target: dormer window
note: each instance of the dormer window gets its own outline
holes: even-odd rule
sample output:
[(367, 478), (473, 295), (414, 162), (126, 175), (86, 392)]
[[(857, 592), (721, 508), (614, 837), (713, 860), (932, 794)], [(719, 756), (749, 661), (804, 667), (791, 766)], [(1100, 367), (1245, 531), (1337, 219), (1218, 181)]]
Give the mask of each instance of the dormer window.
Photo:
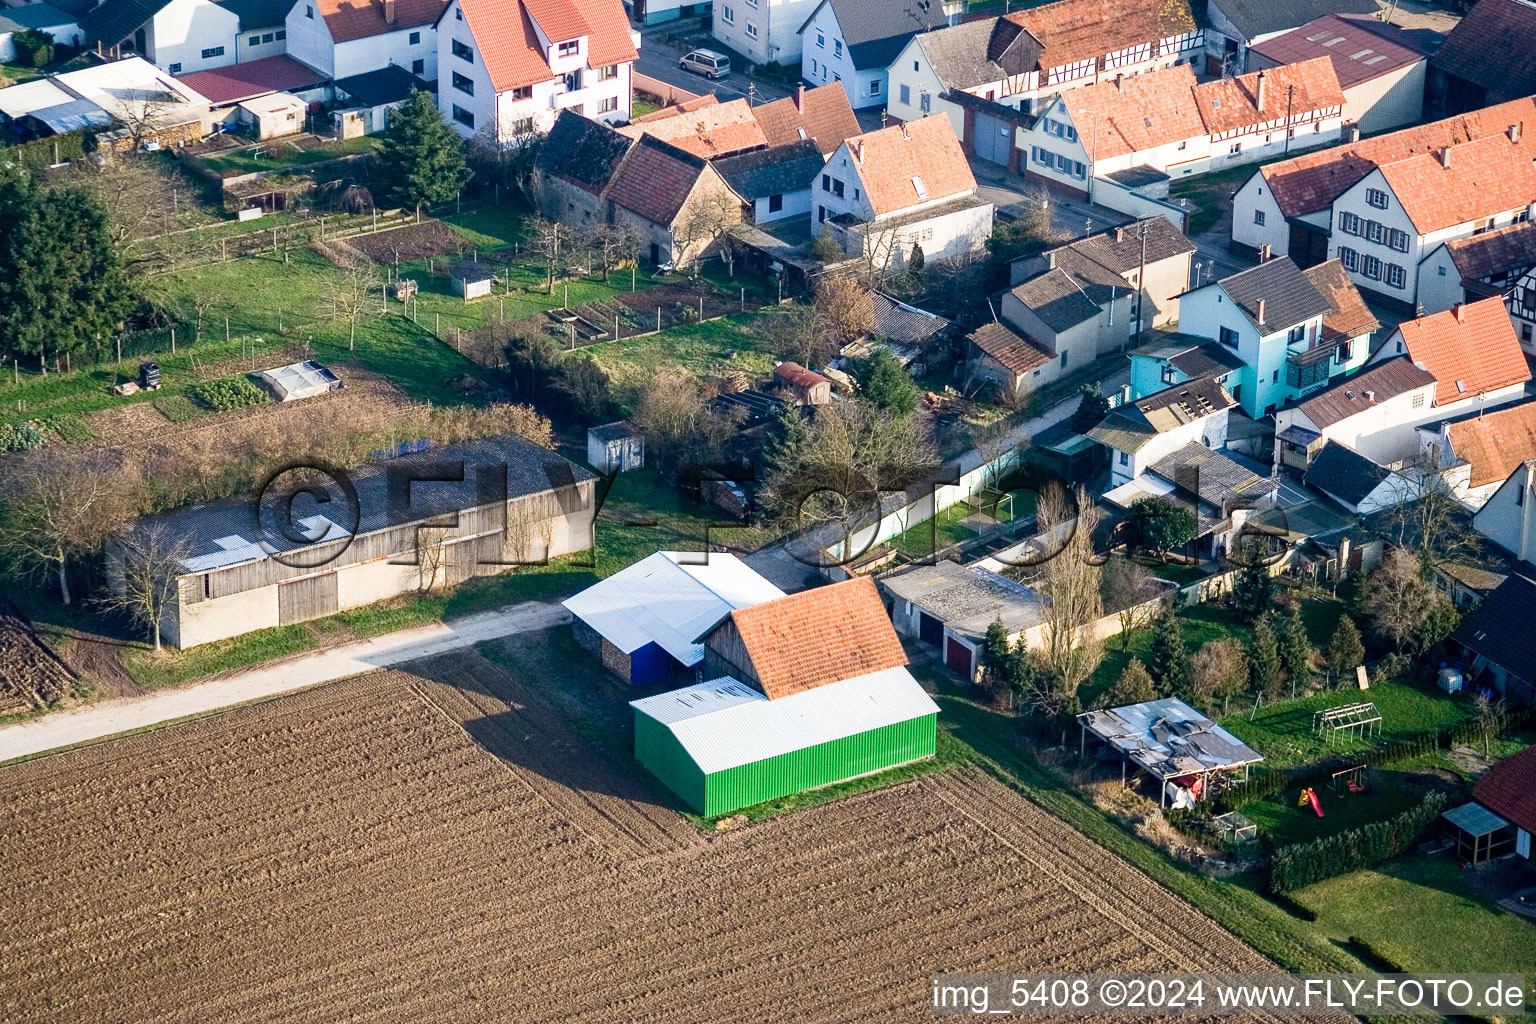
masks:
[(920, 199), (926, 199), (929, 195), (927, 188), (920, 176), (914, 176), (911, 180), (917, 195)]
[(580, 39), (561, 42), (557, 44), (557, 56), (562, 58), (569, 57), (573, 57), (579, 55), (580, 47)]

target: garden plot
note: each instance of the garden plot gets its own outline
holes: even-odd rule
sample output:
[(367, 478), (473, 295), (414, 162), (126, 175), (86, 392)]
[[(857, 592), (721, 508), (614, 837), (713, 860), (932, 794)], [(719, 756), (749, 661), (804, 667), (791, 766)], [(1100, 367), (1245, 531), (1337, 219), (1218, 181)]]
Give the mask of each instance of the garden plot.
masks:
[(767, 1022), (927, 1020), (933, 970), (1273, 970), (1231, 935), (1083, 836), (976, 770), (956, 770), (704, 838), (518, 685), (477, 659), (441, 658), (405, 671), (378, 673), (163, 731), (123, 739), (7, 768), (10, 799), (0, 811), (0, 855), (12, 925), (0, 932), (0, 1012), (6, 1019), (203, 1021), (208, 1019), (653, 1022), (719, 1020)]
[(73, 686), (70, 673), (21, 621), (8, 614), (0, 613), (0, 716), (39, 709), (70, 696)]
[(440, 221), (432, 220), (418, 224), (347, 238), (348, 244), (381, 265), (391, 265), (468, 251), (470, 245), (464, 238)]

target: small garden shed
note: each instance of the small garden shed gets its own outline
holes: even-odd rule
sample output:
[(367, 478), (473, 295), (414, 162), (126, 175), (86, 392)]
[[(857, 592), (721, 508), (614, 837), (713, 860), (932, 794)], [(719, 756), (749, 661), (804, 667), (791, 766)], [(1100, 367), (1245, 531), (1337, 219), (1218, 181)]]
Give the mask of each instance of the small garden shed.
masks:
[(454, 293), (463, 297), (466, 301), (490, 296), (496, 279), (492, 270), (486, 265), (471, 261), (464, 261), (452, 265), (450, 269), (450, 278)]
[(644, 439), (640, 431), (625, 420), (589, 428), (587, 435), (587, 462), (594, 470), (603, 475), (640, 469), (644, 467)]
[(636, 758), (698, 813), (713, 815), (931, 757), (935, 749), (937, 706), (906, 669), (906, 655), (887, 617), (872, 580), (857, 578), (734, 611), (704, 636), (704, 682), (634, 702)]

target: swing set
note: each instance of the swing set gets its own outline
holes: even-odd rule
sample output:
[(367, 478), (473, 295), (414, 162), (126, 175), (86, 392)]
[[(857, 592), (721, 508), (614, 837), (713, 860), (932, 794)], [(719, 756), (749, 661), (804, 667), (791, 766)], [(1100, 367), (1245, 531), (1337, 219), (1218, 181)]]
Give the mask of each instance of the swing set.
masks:
[[(1365, 783), (1363, 774), (1367, 766), (1362, 764), (1332, 774), (1330, 778), (1331, 787), (1336, 796), (1343, 798), (1347, 793), (1354, 794), (1366, 794), (1369, 790)], [(1340, 791), (1341, 784), (1345, 787), (1345, 792)]]

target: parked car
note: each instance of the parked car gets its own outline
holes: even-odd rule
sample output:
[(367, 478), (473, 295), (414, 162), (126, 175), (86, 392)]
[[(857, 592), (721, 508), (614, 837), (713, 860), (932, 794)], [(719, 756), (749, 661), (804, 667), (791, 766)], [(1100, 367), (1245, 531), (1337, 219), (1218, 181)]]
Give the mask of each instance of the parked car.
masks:
[(680, 66), (684, 69), (711, 79), (720, 79), (729, 76), (731, 72), (731, 62), (728, 56), (708, 49), (700, 48), (691, 51), (680, 60)]

